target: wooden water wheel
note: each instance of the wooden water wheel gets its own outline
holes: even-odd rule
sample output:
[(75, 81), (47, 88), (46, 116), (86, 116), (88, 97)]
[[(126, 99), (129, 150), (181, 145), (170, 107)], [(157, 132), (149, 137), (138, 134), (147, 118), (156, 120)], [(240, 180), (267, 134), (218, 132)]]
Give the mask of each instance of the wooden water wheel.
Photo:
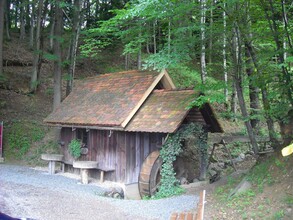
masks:
[(162, 160), (159, 156), (159, 151), (155, 151), (150, 154), (147, 157), (143, 163), (141, 169), (139, 177), (139, 190), (141, 197), (146, 196), (150, 196), (154, 195), (157, 191), (161, 179), (161, 175), (160, 173), (162, 164)]

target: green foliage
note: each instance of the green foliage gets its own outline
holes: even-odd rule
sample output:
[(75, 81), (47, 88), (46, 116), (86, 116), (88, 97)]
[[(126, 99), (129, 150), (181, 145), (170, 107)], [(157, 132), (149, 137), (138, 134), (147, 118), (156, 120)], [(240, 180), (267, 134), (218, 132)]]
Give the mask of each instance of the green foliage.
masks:
[(264, 185), (265, 181), (267, 181), (270, 177), (270, 175), (268, 171), (270, 164), (269, 162), (265, 162), (260, 164), (256, 166), (255, 166), (249, 174), (247, 178), (250, 181), (254, 184), (256, 184), (260, 192), (264, 191), (263, 190)]
[(197, 85), (201, 84), (201, 80), (200, 73), (199, 73), (194, 69), (188, 67), (184, 65), (177, 65), (176, 67), (172, 68), (168, 68), (168, 72), (170, 75), (173, 81), (178, 88), (187, 88), (194, 87)]
[(242, 153), (248, 152), (250, 149), (250, 148), (249, 144), (240, 142), (235, 141), (237, 142), (232, 142), (228, 144), (227, 143), (227, 148), (228, 148), (233, 158), (238, 156)]
[(0, 75), (0, 82), (4, 82), (7, 81), (7, 77), (5, 75), (1, 74)]
[(291, 205), (292, 207), (293, 203), (293, 195), (288, 195), (290, 194), (286, 195), (286, 197), (284, 199), (284, 203), (288, 205)]
[(32, 149), (30, 149), (30, 152), (26, 155), (25, 159), (28, 164), (31, 165), (38, 166), (47, 164), (47, 162), (46, 162), (41, 159), (41, 154), (47, 153), (50, 154), (60, 154), (60, 147), (56, 141), (52, 140), (46, 143), (41, 143), (36, 146)]
[(205, 133), (201, 124), (192, 124), (192, 123), (183, 127), (177, 132), (168, 137), (168, 138), (162, 147), (160, 151), (160, 156), (163, 161), (161, 173), (161, 183), (159, 187), (159, 191), (155, 194), (154, 198), (162, 198), (171, 196), (181, 194), (184, 190), (178, 185), (179, 183), (175, 176), (176, 175), (174, 170), (173, 163), (178, 155), (182, 152), (182, 144), (185, 139), (192, 135), (196, 135), (197, 146), (199, 151), (204, 153), (206, 156), (207, 146)]
[(279, 220), (283, 219), (283, 218), (285, 215), (284, 210), (280, 210), (276, 212), (275, 212), (273, 216), (273, 219), (275, 220)]
[(81, 155), (81, 141), (77, 139), (73, 139), (69, 144), (69, 146), (68, 144), (70, 154), (76, 159), (80, 157)]
[(51, 61), (58, 61), (58, 56), (57, 56), (54, 54), (48, 53), (46, 53), (43, 55), (45, 59), (47, 59)]
[(211, 77), (207, 77), (206, 82), (205, 84), (197, 84), (195, 88), (196, 91), (200, 94), (202, 94), (191, 104), (194, 106), (196, 106), (201, 107), (203, 104), (208, 103), (225, 103), (225, 97), (223, 92), (223, 88), (227, 87), (223, 81), (217, 80)]
[(44, 128), (36, 123), (32, 122), (33, 123), (25, 123), (22, 121), (14, 121), (8, 128), (7, 136), (8, 144), (10, 150), (11, 151), (7, 153), (11, 156), (15, 156), (17, 158), (21, 158), (27, 153), (30, 148), (32, 143), (38, 141), (39, 141), (44, 137), (45, 133)]

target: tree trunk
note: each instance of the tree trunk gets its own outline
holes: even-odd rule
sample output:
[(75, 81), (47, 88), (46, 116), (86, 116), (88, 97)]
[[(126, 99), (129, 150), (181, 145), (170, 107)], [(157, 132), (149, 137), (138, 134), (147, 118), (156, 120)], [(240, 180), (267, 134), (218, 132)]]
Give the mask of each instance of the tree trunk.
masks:
[(41, 50), (40, 52), (41, 44), (41, 35), (42, 17), (42, 12), (44, 7), (44, 3), (43, 0), (41, 0), (39, 1), (37, 18), (36, 31), (36, 37), (35, 41), (34, 50), (33, 66), (31, 79), (30, 92), (35, 93), (38, 86), (39, 68), (40, 56)]
[(141, 47), (138, 52), (137, 59), (137, 69), (140, 70), (142, 69), (142, 65), (141, 56), (142, 52), (141, 51)]
[(207, 72), (206, 71), (206, 55), (205, 40), (205, 36), (206, 32), (205, 28), (206, 18), (206, 0), (201, 0), (201, 18), (200, 22), (201, 26), (201, 75), (202, 83), (204, 84), (206, 81)]
[(274, 149), (278, 149), (280, 147), (280, 143), (278, 141), (276, 137), (275, 127), (274, 126), (274, 122), (270, 116), (267, 112), (271, 111), (270, 110), (270, 105), (267, 96), (267, 89), (265, 85), (264, 85), (262, 89), (260, 90), (262, 90), (261, 95), (262, 93), (263, 106), (264, 106), (266, 122), (268, 129), (270, 141), (273, 143), (273, 147)]
[[(265, 110), (265, 114), (266, 122), (268, 129), (270, 140), (273, 144), (273, 148), (276, 149), (277, 149), (280, 144), (279, 143), (275, 136), (276, 136), (275, 128), (274, 127), (274, 123), (271, 117), (268, 113), (269, 111), (270, 113), (270, 106), (269, 101), (267, 95), (267, 86), (264, 82), (264, 84), (261, 88), (262, 101), (264, 110)], [(262, 75), (262, 73), (259, 68), (257, 58), (252, 45), (251, 44), (247, 44), (246, 47), (250, 57), (253, 63), (254, 67), (259, 75)]]
[(153, 24), (153, 40), (154, 50), (154, 54), (156, 54), (157, 50), (157, 45), (156, 40), (157, 42), (156, 37), (156, 21), (154, 21)]
[(291, 36), (289, 29), (290, 31), (290, 29), (288, 21), (287, 14), (285, 6), (286, 6), (285, 1), (286, 0), (282, 0), (282, 4), (281, 2), (282, 8), (282, 14), (284, 26), (285, 34), (287, 38), (287, 43), (288, 41), (289, 47), (292, 49), (293, 48)]
[(5, 1), (3, 0), (1, 0), (0, 3), (0, 75), (4, 74), (3, 73), (3, 42), (4, 26), (4, 5)]
[[(140, 70), (142, 69), (142, 59), (141, 61), (142, 57), (141, 59), (142, 51), (142, 45), (140, 41), (139, 45), (137, 57), (137, 69)], [(141, 38), (141, 34), (142, 36), (141, 31), (141, 30), (140, 28), (139, 38)]]
[(250, 108), (250, 122), (252, 127), (257, 134), (257, 125), (259, 124), (259, 120), (257, 117), (259, 116), (257, 116), (260, 109), (259, 100), (259, 90), (254, 84), (253, 73), (253, 69), (252, 60), (250, 56), (248, 45), (250, 43), (246, 42), (248, 43), (245, 43), (246, 47), (245, 49), (246, 61), (246, 72), (248, 76), (249, 82), (249, 88)]
[(25, 17), (25, 29), (28, 30), (30, 29), (30, 17), (31, 17), (30, 15), (32, 14), (31, 9), (31, 5), (33, 4), (30, 4), (30, 0), (27, 0), (26, 6)]
[[(232, 89), (231, 94), (231, 102), (230, 100), (231, 104), (230, 103), (231, 107), (231, 111), (234, 116), (236, 116), (237, 110), (237, 102), (236, 104), (237, 94), (235, 82), (235, 79), (233, 79)], [(236, 117), (235, 117), (233, 121), (236, 121)]]
[(19, 5), (19, 1), (15, 1), (15, 5), (14, 3), (15, 7), (15, 11), (14, 20), (14, 27), (17, 28), (18, 26), (18, 15)]
[(23, 39), (21, 40), (25, 39), (25, 8), (24, 1), (21, 1), (20, 10), (20, 39)]
[[(288, 113), (288, 122), (280, 121), (279, 123), (280, 127), (280, 131), (283, 141), (282, 146), (286, 146), (292, 143), (293, 131), (293, 110), (290, 110)], [(279, 150), (278, 148), (277, 150)]]
[(84, 4), (85, 6), (85, 14), (86, 26), (87, 28), (91, 26), (92, 22), (91, 21), (91, 14), (90, 7), (91, 3), (90, 5), (90, 0), (85, 0)]
[[(268, 1), (268, 5), (267, 6), (267, 1), (262, 0), (261, 3), (264, 9), (265, 14), (269, 24), (276, 46), (276, 52), (278, 55), (278, 63), (281, 67), (282, 75), (280, 78), (280, 82), (284, 82), (284, 88), (286, 88), (284, 94), (283, 94), (285, 99), (285, 96), (288, 101), (289, 99), (290, 104), (293, 105), (293, 98), (292, 94), (293, 90), (293, 86), (291, 82), (291, 77), (288, 69), (285, 64), (284, 55), (285, 51), (283, 50), (282, 35), (285, 30), (286, 33), (286, 29), (284, 30), (280, 30), (279, 28), (278, 21), (282, 20), (283, 23), (285, 19), (283, 14), (278, 14), (276, 10), (274, 2), (271, 0)], [(270, 12), (272, 15), (268, 14)], [(289, 38), (287, 39), (290, 39), (290, 35)]]
[(213, 52), (212, 53), (213, 49), (213, 16), (214, 0), (213, 0), (209, 3), (211, 4), (210, 14), (209, 31), (209, 49), (208, 64), (212, 64)]
[(224, 90), (225, 102), (226, 108), (228, 111), (228, 80), (227, 63), (227, 57), (226, 46), (227, 42), (226, 29), (227, 24), (226, 19), (226, 14), (225, 7), (226, 9), (226, 5), (224, 2), (223, 19), (223, 62), (224, 78), (225, 86)]
[(68, 75), (69, 75), (69, 79), (67, 80), (66, 95), (67, 97), (71, 91), (73, 87), (73, 83), (75, 72), (76, 60), (76, 56), (78, 45), (78, 41), (80, 33), (81, 23), (81, 18), (80, 13), (83, 2), (83, 0), (75, 0), (74, 3), (73, 23), (71, 41), (69, 57), (69, 62), (70, 60)]
[(168, 55), (170, 55), (171, 51), (171, 23), (169, 19), (168, 26)]
[(130, 64), (130, 54), (125, 54), (125, 70), (129, 70)]
[(56, 57), (54, 61), (54, 90), (53, 105), (53, 109), (54, 111), (58, 107), (61, 102), (62, 93), (61, 86), (62, 86), (61, 79), (62, 74), (61, 71), (62, 58), (60, 57), (62, 56), (61, 51), (61, 44), (60, 40), (62, 36), (62, 26), (63, 14), (61, 6), (61, 0), (56, 0), (55, 11), (55, 19), (54, 40), (54, 46), (53, 50), (54, 54)]
[(10, 21), (10, 16), (9, 9), (10, 1), (6, 0), (6, 1), (4, 0), (5, 8), (6, 10), (4, 12), (5, 21), (6, 37), (9, 42), (11, 40), (10, 31), (11, 26)]
[(246, 107), (243, 93), (242, 84), (242, 64), (243, 66), (242, 59), (241, 42), (239, 30), (237, 23), (234, 24), (233, 33), (234, 34), (233, 41), (232, 56), (234, 67), (234, 75), (235, 83), (237, 94), (239, 105), (242, 115), (250, 140), (255, 155), (259, 154), (258, 153), (258, 147), (254, 133), (251, 125), (249, 120), (247, 120), (249, 116)]
[(49, 45), (50, 51), (53, 51), (54, 41), (53, 37), (54, 35), (55, 21), (54, 17), (52, 17), (50, 27), (50, 36), (49, 43), (50, 47)]
[(30, 1), (32, 11), (30, 19), (30, 31), (29, 44), (30, 48), (32, 48), (33, 50), (34, 44), (34, 36), (35, 20), (35, 3), (33, 0), (31, 3)]

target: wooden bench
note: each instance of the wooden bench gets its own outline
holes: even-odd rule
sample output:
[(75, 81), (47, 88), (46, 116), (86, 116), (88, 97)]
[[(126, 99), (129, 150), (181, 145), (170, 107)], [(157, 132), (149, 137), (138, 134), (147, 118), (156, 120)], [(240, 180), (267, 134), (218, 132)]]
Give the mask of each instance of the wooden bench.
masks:
[(203, 190), (200, 194), (200, 198), (199, 202), (197, 206), (196, 212), (186, 212), (176, 213), (172, 213), (170, 217), (170, 220), (203, 220), (204, 211), (205, 195), (205, 190)]
[(100, 170), (100, 182), (104, 182), (104, 173), (107, 172), (115, 171), (115, 168), (111, 167), (101, 166), (98, 165), (98, 167), (96, 169)]

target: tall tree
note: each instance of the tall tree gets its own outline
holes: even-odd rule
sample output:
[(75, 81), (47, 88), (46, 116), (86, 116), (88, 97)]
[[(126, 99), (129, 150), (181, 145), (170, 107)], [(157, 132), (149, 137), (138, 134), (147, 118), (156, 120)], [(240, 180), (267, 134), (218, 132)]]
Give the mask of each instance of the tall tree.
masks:
[(44, 18), (42, 18), (44, 7), (44, 1), (42, 0), (40, 0), (38, 6), (37, 15), (36, 34), (35, 40), (34, 51), (33, 66), (31, 79), (30, 90), (31, 92), (35, 92), (38, 86), (39, 72), (39, 68), (41, 60), (41, 38), (42, 20)]
[(200, 22), (201, 26), (201, 56), (201, 74), (202, 82), (205, 83), (206, 81), (207, 72), (206, 67), (206, 45), (205, 47), (206, 41), (206, 27), (205, 29), (206, 21), (206, 0), (200, 0), (201, 4), (201, 18)]
[(20, 9), (20, 39), (24, 39), (25, 37), (25, 28), (26, 24), (25, 15), (25, 11), (26, 5), (24, 0), (20, 1), (20, 7), (19, 5)]
[(34, 39), (35, 27), (35, 11), (36, 13), (35, 8), (35, 0), (31, 0), (30, 2), (31, 10), (30, 18), (29, 23), (30, 21), (29, 40), (29, 44), (30, 48), (32, 48), (33, 49), (35, 38)]
[[(223, 26), (223, 59), (224, 81), (225, 85), (224, 89), (225, 103), (227, 111), (228, 109), (228, 80), (227, 63), (227, 33), (226, 35), (227, 27), (227, 23), (226, 18), (227, 20), (226, 11), (226, 3), (224, 3), (223, 6)], [(210, 52), (211, 54), (211, 51)]]
[[(234, 69), (234, 77), (237, 94), (238, 100), (242, 115), (245, 121), (244, 121), (253, 149), (255, 154), (258, 154), (258, 147), (252, 127), (249, 120), (247, 120), (249, 115), (248, 114), (247, 110), (243, 93), (242, 80), (242, 68), (243, 64), (242, 59), (243, 53), (241, 49), (242, 44), (241, 40), (241, 36), (237, 22), (234, 23), (233, 34), (234, 34), (233, 39), (231, 51), (233, 61)], [(237, 4), (236, 3), (236, 12), (239, 8)]]
[(6, 35), (7, 40), (11, 41), (9, 40), (11, 40), (10, 33), (11, 23), (10, 19), (10, 15), (9, 11), (10, 12), (9, 8), (10, 4), (10, 0), (6, 0), (5, 2), (4, 0), (5, 8), (4, 15), (5, 19), (5, 23)]
[(71, 37), (71, 41), (69, 53), (69, 62), (68, 75), (66, 91), (66, 97), (71, 91), (73, 86), (73, 82), (75, 74), (76, 59), (77, 53), (78, 43), (80, 32), (82, 21), (81, 13), (81, 9), (83, 4), (83, 0), (74, 0), (73, 16), (73, 20)]
[(53, 106), (53, 110), (54, 110), (58, 107), (61, 102), (62, 94), (62, 82), (61, 84), (62, 77), (61, 79), (62, 73), (62, 61), (61, 42), (63, 41), (62, 37), (63, 21), (62, 0), (56, 0), (55, 5), (55, 20), (54, 37), (54, 41), (53, 52), (55, 57), (54, 62), (54, 89)]
[(4, 74), (3, 73), (3, 41), (4, 25), (4, 9), (5, 1), (7, 0), (1, 0), (0, 3), (0, 75)]

